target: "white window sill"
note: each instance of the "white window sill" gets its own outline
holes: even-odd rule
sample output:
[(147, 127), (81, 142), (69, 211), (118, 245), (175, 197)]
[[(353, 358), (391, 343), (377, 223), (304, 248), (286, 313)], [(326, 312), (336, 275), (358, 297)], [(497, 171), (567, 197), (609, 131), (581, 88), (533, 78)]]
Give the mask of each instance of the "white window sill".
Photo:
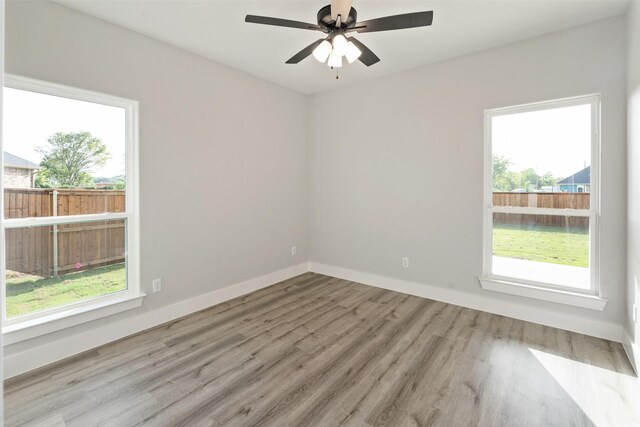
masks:
[(603, 311), (608, 301), (597, 296), (572, 292), (558, 289), (543, 288), (492, 277), (479, 277), (482, 289), (546, 301), (588, 309)]
[(71, 306), (66, 309), (33, 317), (11, 321), (2, 328), (4, 346), (9, 345), (47, 334), (118, 313), (140, 307), (146, 294), (142, 293), (129, 294), (114, 295)]

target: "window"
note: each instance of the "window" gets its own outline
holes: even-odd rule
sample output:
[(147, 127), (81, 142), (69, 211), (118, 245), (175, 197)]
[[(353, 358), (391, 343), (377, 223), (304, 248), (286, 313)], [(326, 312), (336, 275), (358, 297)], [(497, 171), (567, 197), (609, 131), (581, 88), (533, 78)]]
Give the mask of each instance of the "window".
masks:
[(2, 309), (4, 324), (16, 330), (25, 325), (36, 325), (103, 307), (134, 300), (141, 304), (138, 275), (137, 194), (137, 102), (60, 85), (9, 75), (5, 78), (3, 120), (3, 205), (2, 232), (4, 243), (1, 278), (4, 295)]
[(581, 97), (492, 110), (485, 113), (485, 223), (483, 288), (595, 308), (603, 310), (602, 300), (597, 297), (598, 290), (599, 122), (599, 96)]

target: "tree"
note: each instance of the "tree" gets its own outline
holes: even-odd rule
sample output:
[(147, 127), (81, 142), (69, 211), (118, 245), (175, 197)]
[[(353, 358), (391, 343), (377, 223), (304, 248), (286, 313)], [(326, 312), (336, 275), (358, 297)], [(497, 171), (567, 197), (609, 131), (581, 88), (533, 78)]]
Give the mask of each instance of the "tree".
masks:
[(513, 177), (513, 173), (508, 170), (511, 162), (508, 158), (502, 156), (494, 155), (492, 159), (493, 169), (492, 168), (493, 180), (493, 187), (494, 191), (510, 191), (514, 189)]
[(48, 138), (48, 147), (38, 147), (37, 151), (44, 155), (40, 164), (42, 168), (36, 179), (36, 186), (41, 187), (75, 188), (80, 187), (94, 187), (93, 180), (89, 172), (95, 167), (104, 165), (110, 157), (107, 146), (98, 138), (94, 137), (88, 132), (69, 133), (58, 132)]
[(539, 182), (539, 177), (536, 171), (532, 168), (527, 168), (520, 172), (521, 181), (520, 188), (524, 188), (528, 191), (534, 191), (540, 189)]
[(551, 172), (547, 172), (541, 176), (532, 168), (529, 168), (519, 171), (510, 170), (511, 160), (503, 156), (494, 155), (492, 159), (493, 171), (493, 190), (500, 192), (511, 192), (517, 189), (523, 189), (527, 191), (535, 191), (539, 190), (544, 186), (553, 186), (560, 180), (553, 176)]
[(126, 186), (126, 179), (125, 175), (117, 175), (112, 177), (94, 177), (93, 181), (96, 186), (106, 190), (124, 190)]
[(548, 172), (541, 176), (539, 181), (541, 187), (544, 186), (553, 186), (557, 184), (561, 179), (561, 178), (554, 177), (551, 173), (552, 172)]

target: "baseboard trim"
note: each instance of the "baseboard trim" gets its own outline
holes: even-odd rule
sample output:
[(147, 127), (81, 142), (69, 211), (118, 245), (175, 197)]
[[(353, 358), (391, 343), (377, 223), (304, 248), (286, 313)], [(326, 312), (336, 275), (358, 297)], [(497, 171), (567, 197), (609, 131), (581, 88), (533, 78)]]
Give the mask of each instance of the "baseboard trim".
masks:
[(508, 303), (489, 296), (485, 297), (436, 286), (373, 274), (336, 266), (313, 262), (309, 262), (310, 271), (364, 284), (456, 305), (553, 327), (622, 343), (622, 325), (599, 321), (583, 317), (573, 316), (552, 311), (533, 307), (523, 304)]
[(628, 331), (625, 330), (623, 334), (623, 341), (622, 343), (626, 353), (636, 374), (639, 375), (640, 363), (640, 346), (636, 343), (634, 343), (629, 334)]
[(302, 274), (308, 271), (308, 264), (306, 262), (245, 281), (164, 307), (142, 313), (129, 318), (115, 321), (97, 327), (89, 331), (81, 332), (47, 344), (24, 351), (9, 355), (5, 351), (4, 364), (4, 378), (8, 379), (106, 344), (218, 304)]
[(520, 304), (509, 304), (491, 297), (480, 296), (441, 287), (363, 272), (336, 266), (313, 262), (305, 262), (183, 301), (99, 326), (89, 331), (81, 332), (47, 344), (9, 355), (4, 356), (4, 378), (8, 379), (62, 360), (176, 319), (310, 271), (364, 284), (496, 314), (584, 334), (617, 342), (622, 342), (635, 369), (640, 365), (640, 350), (622, 330), (620, 325), (564, 314)]

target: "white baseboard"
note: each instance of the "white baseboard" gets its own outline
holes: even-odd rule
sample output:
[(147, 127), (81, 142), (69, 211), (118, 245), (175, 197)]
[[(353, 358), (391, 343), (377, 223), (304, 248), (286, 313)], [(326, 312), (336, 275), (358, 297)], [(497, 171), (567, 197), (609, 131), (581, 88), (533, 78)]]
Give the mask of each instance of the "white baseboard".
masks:
[(4, 378), (8, 379), (29, 371), (61, 360), (125, 337), (271, 285), (309, 271), (336, 277), (377, 287), (408, 294), (545, 325), (623, 343), (630, 357), (635, 357), (634, 366), (638, 366), (640, 352), (623, 333), (620, 325), (564, 314), (520, 304), (506, 303), (491, 297), (479, 296), (442, 287), (433, 286), (314, 262), (300, 264), (239, 283), (202, 295), (167, 306), (99, 326), (89, 331), (81, 332), (47, 344), (24, 351), (4, 356)]
[(306, 262), (239, 283), (199, 296), (124, 319), (102, 325), (88, 331), (78, 333), (50, 343), (21, 352), (4, 356), (4, 378), (7, 379), (83, 352), (198, 311), (274, 284), (309, 271)]
[(626, 329), (623, 334), (623, 340), (622, 344), (633, 367), (637, 375), (639, 375), (640, 363), (640, 347), (638, 343), (634, 343)]
[(622, 326), (617, 324), (599, 321), (583, 317), (573, 316), (530, 306), (531, 305), (508, 303), (495, 298), (471, 294), (442, 287), (435, 286), (367, 273), (340, 267), (313, 262), (309, 262), (310, 271), (364, 284), (452, 304), (540, 324), (622, 343)]

